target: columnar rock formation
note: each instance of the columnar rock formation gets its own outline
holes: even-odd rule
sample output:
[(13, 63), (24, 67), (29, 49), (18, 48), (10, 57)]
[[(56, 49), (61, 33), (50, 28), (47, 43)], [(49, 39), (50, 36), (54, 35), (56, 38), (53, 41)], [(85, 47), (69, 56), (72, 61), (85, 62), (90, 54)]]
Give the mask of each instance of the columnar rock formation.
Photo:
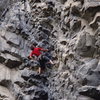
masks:
[[(0, 62), (0, 100), (100, 100), (100, 62), (99, 60), (100, 56), (100, 39), (99, 41), (100, 35), (100, 0), (9, 0), (5, 4), (6, 0), (2, 0), (0, 3)], [(29, 60), (27, 57), (31, 51), (29, 47), (33, 44), (48, 49), (47, 55), (54, 61), (55, 65), (51, 66), (51, 69), (48, 65), (46, 72), (40, 75), (36, 71), (38, 67), (36, 61)], [(30, 65), (33, 69), (28, 69)]]

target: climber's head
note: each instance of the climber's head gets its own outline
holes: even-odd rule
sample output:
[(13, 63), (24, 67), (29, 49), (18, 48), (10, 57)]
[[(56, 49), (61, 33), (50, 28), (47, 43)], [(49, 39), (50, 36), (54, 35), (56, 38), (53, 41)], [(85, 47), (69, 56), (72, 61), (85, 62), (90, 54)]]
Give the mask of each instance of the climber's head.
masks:
[(30, 49), (33, 50), (34, 50), (35, 46), (36, 45), (31, 45)]

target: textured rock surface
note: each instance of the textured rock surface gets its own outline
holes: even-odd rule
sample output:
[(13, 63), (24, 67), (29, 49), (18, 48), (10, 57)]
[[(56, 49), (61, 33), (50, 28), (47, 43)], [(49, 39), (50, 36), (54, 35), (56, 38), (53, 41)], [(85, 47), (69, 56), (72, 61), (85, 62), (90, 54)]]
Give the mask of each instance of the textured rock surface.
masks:
[[(100, 60), (99, 62), (100, 56), (100, 0), (7, 0), (7, 3), (5, 4), (6, 0), (1, 0), (0, 3), (0, 100), (99, 100), (100, 96)], [(46, 49), (50, 49), (48, 53), (47, 51), (47, 55), (51, 57), (54, 61), (55, 65), (51, 68), (47, 68), (46, 73), (39, 75), (36, 71), (38, 67), (38, 62), (26, 59), (30, 52), (30, 45), (35, 44)], [(28, 69), (31, 65), (32, 69)]]

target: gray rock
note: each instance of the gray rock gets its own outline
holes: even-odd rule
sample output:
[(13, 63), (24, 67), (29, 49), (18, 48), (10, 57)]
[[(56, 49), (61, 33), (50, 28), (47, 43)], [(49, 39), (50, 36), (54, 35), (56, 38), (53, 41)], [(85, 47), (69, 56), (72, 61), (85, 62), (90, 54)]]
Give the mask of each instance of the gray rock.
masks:
[[(35, 94), (36, 95), (40, 96), (39, 97), (39, 99), (44, 100), (48, 100), (48, 95), (45, 91), (41, 90), (43, 91), (36, 91)], [(35, 99), (34, 98), (34, 100), (35, 100)]]
[(88, 33), (83, 33), (85, 34), (81, 35), (78, 41), (77, 48), (76, 46), (77, 50), (77, 54), (78, 53), (82, 56), (90, 57), (93, 56), (95, 49), (95, 45), (94, 47), (95, 41), (95, 40), (94, 36), (89, 35)]
[(3, 99), (10, 100), (15, 100), (15, 98), (14, 97), (6, 87), (0, 86), (0, 99), (5, 100)]
[(90, 24), (90, 26), (94, 29), (98, 28), (99, 24), (98, 26), (98, 22), (100, 22), (100, 13), (96, 13), (96, 14), (93, 20)]
[[(99, 61), (97, 60), (99, 59), (94, 59), (92, 60), (91, 60), (87, 62), (86, 63), (86, 64), (81, 65), (79, 71), (78, 69), (77, 74), (80, 73), (82, 75), (85, 75), (92, 71), (96, 69)], [(78, 74), (78, 76), (79, 76), (79, 75)], [(82, 77), (83, 76), (81, 76), (81, 77)]]
[[(96, 13), (99, 12), (100, 5), (99, 4), (100, 1), (95, 1), (97, 2), (89, 0), (84, 0), (84, 4), (83, 8), (85, 12), (84, 14), (83, 14), (86, 19), (88, 19), (88, 21), (91, 21), (93, 17), (93, 15), (94, 17)], [(91, 12), (92, 10), (92, 14)]]
[(89, 70), (88, 74), (85, 79), (86, 79), (86, 84), (90, 86), (99, 86), (100, 82), (99, 76), (100, 78), (100, 73), (97, 71), (91, 72), (93, 71), (90, 72)]
[(99, 100), (100, 97), (99, 96), (100, 90), (96, 89), (97, 88), (90, 86), (92, 87), (87, 86), (83, 86), (85, 87), (82, 87), (80, 91), (78, 92), (82, 95), (88, 96), (94, 99)]
[(71, 23), (71, 28), (75, 33), (75, 31), (80, 30), (81, 26), (81, 20), (73, 20)]
[[(4, 4), (5, 0), (1, 0), (0, 3), (0, 15), (3, 14), (1, 21), (0, 19), (0, 64), (0, 78), (0, 99), (17, 100), (99, 100), (99, 88), (100, 80), (99, 76), (100, 68), (99, 60), (100, 56), (99, 51), (100, 53), (99, 40), (100, 36), (99, 31), (99, 9), (100, 5), (99, 1), (85, 0), (18, 0), (13, 4), (12, 0), (9, 3), (9, 0)], [(38, 65), (35, 61), (28, 60), (27, 57), (30, 53), (30, 46), (33, 44), (45, 48), (49, 48), (49, 51), (45, 53), (53, 60), (55, 64), (51, 68), (47, 68), (44, 73), (40, 74), (37, 73)], [(6, 12), (2, 13), (2, 11), (7, 9), (7, 7), (10, 3), (12, 4)], [(82, 88), (87, 84), (86, 91)], [(28, 69), (31, 65), (32, 69)], [(82, 92), (82, 95), (78, 94)], [(78, 89), (81, 88), (81, 91)]]
[(21, 65), (23, 63), (20, 61), (8, 59), (5, 61), (5, 65), (10, 68), (15, 68)]
[(23, 95), (23, 100), (31, 100), (30, 95), (25, 95), (24, 97)]
[(77, 100), (95, 100), (86, 96), (81, 96), (83, 95), (79, 96), (78, 96)]
[(4, 57), (0, 56), (0, 63), (4, 63), (6, 59)]

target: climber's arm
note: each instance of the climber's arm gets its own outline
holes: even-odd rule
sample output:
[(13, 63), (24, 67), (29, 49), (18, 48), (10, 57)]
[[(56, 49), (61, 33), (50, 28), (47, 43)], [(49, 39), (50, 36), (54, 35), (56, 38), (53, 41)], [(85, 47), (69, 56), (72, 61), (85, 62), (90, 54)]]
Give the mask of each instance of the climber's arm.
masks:
[(48, 49), (46, 49), (40, 48), (41, 51), (48, 51)]
[(32, 59), (33, 53), (33, 51), (32, 51), (29, 56), (30, 59)]

